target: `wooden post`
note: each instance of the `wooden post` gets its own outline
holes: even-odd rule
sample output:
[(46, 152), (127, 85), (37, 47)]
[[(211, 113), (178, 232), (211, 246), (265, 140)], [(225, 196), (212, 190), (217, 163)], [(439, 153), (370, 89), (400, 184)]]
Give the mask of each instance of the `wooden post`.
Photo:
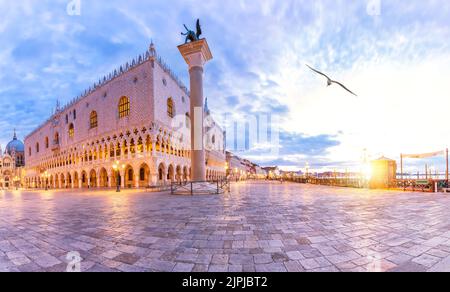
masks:
[(401, 181), (403, 181), (403, 154), (401, 154)]
[(425, 167), (425, 179), (428, 180), (428, 164), (426, 164)]
[(446, 152), (446, 181), (448, 187), (449, 179), (449, 151), (447, 147)]

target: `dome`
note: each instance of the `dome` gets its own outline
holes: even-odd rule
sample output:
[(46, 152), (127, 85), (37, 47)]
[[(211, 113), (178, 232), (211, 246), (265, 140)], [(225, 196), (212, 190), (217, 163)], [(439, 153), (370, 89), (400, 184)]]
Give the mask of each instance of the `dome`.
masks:
[(17, 139), (16, 133), (14, 133), (14, 135), (13, 140), (8, 143), (6, 147), (6, 152), (11, 155), (11, 154), (13, 150), (17, 153), (18, 152), (24, 152), (24, 146), (23, 142)]

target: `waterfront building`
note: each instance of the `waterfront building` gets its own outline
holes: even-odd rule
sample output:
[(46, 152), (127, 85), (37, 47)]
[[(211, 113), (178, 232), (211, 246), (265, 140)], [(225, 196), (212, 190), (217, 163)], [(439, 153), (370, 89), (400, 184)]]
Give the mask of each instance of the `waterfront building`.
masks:
[(264, 167), (263, 169), (267, 174), (267, 178), (270, 179), (275, 179), (279, 178), (281, 174), (280, 169), (276, 166), (272, 166), (274, 167)]
[[(190, 179), (190, 129), (191, 125), (190, 110), (190, 94), (188, 90), (156, 53), (155, 47), (152, 43), (148, 51), (101, 79), (77, 98), (63, 107), (57, 106), (54, 115), (25, 137), (26, 186), (32, 188), (85, 188), (122, 186), (132, 188), (164, 185), (174, 181), (185, 181)], [(207, 176), (210, 181), (225, 177), (225, 151), (223, 147), (225, 134), (205, 106), (205, 115), (208, 120), (205, 138), (207, 150), (206, 159)]]

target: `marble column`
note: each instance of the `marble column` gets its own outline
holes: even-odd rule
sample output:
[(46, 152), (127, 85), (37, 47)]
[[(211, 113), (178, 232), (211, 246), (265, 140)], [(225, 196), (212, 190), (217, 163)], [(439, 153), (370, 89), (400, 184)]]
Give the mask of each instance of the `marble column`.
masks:
[(135, 187), (138, 188), (139, 188), (140, 179), (140, 175), (138, 174), (136, 174), (135, 177)]
[(190, 101), (191, 123), (191, 158), (192, 174), (191, 179), (194, 181), (206, 181), (206, 173), (204, 139), (204, 128), (203, 124), (204, 118), (203, 74), (204, 72), (204, 65), (213, 58), (207, 42), (205, 38), (197, 41), (185, 44), (178, 47), (180, 52), (184, 58), (189, 67), (190, 83)]
[(121, 181), (120, 183), (122, 188), (125, 188), (126, 187), (125, 182), (126, 184), (125, 179), (125, 173), (123, 170), (121, 173)]

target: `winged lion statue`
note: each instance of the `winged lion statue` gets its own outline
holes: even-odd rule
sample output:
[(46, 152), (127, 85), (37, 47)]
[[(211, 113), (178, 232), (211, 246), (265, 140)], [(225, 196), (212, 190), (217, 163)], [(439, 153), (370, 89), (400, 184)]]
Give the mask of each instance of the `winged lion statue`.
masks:
[(181, 33), (181, 35), (186, 36), (185, 43), (198, 41), (202, 33), (200, 22), (199, 18), (198, 20), (197, 18), (196, 27), (196, 32), (195, 32), (191, 30), (185, 25), (184, 26), (187, 32), (185, 33)]

